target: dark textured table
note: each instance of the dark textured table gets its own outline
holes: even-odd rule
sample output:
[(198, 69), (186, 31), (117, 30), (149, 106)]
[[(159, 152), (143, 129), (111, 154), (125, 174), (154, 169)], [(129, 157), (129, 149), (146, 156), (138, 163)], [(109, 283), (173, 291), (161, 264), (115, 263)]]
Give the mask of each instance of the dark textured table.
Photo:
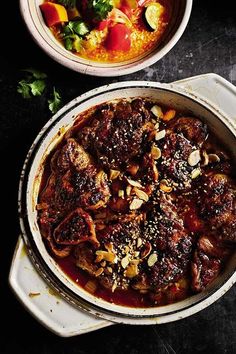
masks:
[(236, 290), (235, 286), (219, 300), (208, 308), (189, 318), (173, 323), (155, 326), (130, 326), (116, 325), (88, 334), (68, 339), (59, 338), (49, 332), (27, 313), (14, 297), (8, 287), (7, 280), (11, 259), (19, 232), (17, 216), (17, 192), (19, 175), (25, 155), (32, 141), (40, 129), (50, 117), (45, 96), (25, 101), (16, 91), (17, 82), (22, 77), (21, 68), (34, 67), (48, 73), (50, 83), (59, 89), (65, 103), (87, 90), (106, 83), (125, 80), (149, 80), (169, 82), (199, 74), (215, 72), (236, 85), (236, 17), (233, 8), (234, 1), (220, 2), (208, 0), (195, 0), (190, 21), (184, 34), (176, 46), (161, 60), (151, 67), (134, 74), (116, 78), (101, 78), (87, 77), (70, 71), (49, 59), (33, 42), (26, 30), (20, 16), (17, 1), (6, 1), (1, 3), (1, 24), (0, 85), (1, 89), (0, 102), (1, 196), (3, 210), (1, 216), (2, 231), (1, 236), (0, 277), (1, 320), (3, 327), (0, 337), (0, 353), (53, 353), (57, 354), (64, 353), (76, 354), (91, 353), (206, 353), (236, 353)]

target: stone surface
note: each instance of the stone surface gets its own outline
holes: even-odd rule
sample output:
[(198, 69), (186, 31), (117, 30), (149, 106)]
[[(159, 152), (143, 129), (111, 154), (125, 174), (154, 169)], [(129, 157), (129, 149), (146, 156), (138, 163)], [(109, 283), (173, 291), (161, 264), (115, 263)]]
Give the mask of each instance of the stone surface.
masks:
[(17, 193), (19, 176), (25, 155), (37, 133), (50, 117), (45, 96), (25, 101), (16, 91), (17, 82), (22, 78), (21, 68), (35, 67), (48, 73), (49, 84), (57, 87), (66, 103), (78, 95), (97, 86), (111, 82), (129, 80), (148, 80), (168, 82), (204, 73), (215, 72), (236, 85), (236, 23), (232, 0), (223, 3), (209, 0), (194, 0), (194, 5), (190, 21), (184, 34), (175, 47), (161, 60), (151, 67), (131, 75), (115, 78), (100, 78), (88, 77), (72, 72), (49, 59), (34, 43), (24, 27), (18, 7), (18, 2), (6, 1), (1, 3), (1, 26), (0, 83), (0, 129), (1, 169), (1, 198), (3, 202), (2, 221), (2, 241), (0, 249), (0, 284), (3, 330), (1, 330), (0, 353), (41, 353), (54, 354), (66, 353), (75, 354), (94, 353), (121, 354), (156, 353), (236, 353), (236, 287), (232, 288), (226, 295), (204, 311), (189, 318), (174, 323), (156, 326), (114, 326), (78, 337), (67, 339), (58, 338), (39, 325), (24, 309), (17, 301), (8, 288), (7, 279), (12, 256), (19, 231), (17, 216)]

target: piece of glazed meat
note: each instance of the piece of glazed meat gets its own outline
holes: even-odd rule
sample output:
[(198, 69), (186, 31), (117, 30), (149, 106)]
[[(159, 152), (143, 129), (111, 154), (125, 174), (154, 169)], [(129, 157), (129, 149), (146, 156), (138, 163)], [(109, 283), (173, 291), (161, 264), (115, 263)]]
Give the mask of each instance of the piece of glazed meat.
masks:
[(69, 138), (66, 143), (61, 150), (57, 150), (51, 160), (51, 167), (54, 172), (63, 174), (70, 169), (73, 168), (78, 172), (85, 169), (90, 165), (92, 164), (92, 162), (91, 158), (81, 145), (79, 145), (77, 141), (73, 138)]
[(91, 242), (94, 246), (99, 247), (99, 243), (96, 237), (95, 228), (93, 221), (90, 215), (81, 208), (77, 208), (77, 209), (73, 211), (63, 219), (59, 225), (54, 229), (53, 235), (55, 242), (60, 245), (76, 245), (82, 242)]
[(232, 251), (232, 245), (227, 244), (223, 241), (219, 240), (217, 237), (210, 234), (208, 235), (203, 235), (199, 238), (191, 266), (192, 276), (192, 289), (197, 292), (201, 291), (215, 279), (218, 275), (221, 269), (224, 262), (231, 253)]
[(110, 196), (110, 191), (108, 185), (108, 181), (107, 176), (104, 171), (98, 171), (94, 166), (90, 165), (89, 167), (79, 172), (75, 171), (68, 171), (58, 182), (55, 193), (55, 201), (56, 205), (62, 210), (66, 208), (70, 210), (77, 206), (87, 209), (92, 210), (98, 209), (104, 206), (108, 200)]
[(191, 251), (192, 240), (185, 230), (183, 221), (177, 208), (172, 202), (171, 197), (161, 192), (159, 199), (159, 208), (155, 207), (155, 212), (151, 209), (150, 215), (147, 216), (148, 221), (145, 222), (144, 230), (144, 234), (147, 239), (152, 240), (150, 241), (157, 250), (167, 252), (176, 257), (180, 259), (186, 255), (188, 257)]
[(199, 188), (199, 192), (198, 203), (200, 207), (200, 215), (203, 219), (210, 227), (212, 231), (216, 232), (217, 236), (221, 239), (227, 241), (236, 242), (236, 190), (234, 185), (231, 179), (227, 175), (221, 174), (210, 173), (209, 175), (203, 176), (202, 181)]
[(176, 184), (179, 189), (189, 188), (191, 184), (191, 173), (193, 169), (199, 166), (199, 163), (193, 164), (188, 163), (191, 152), (198, 150), (200, 155), (199, 147), (203, 144), (207, 136), (207, 127), (199, 120), (192, 117), (182, 117), (173, 120), (168, 126), (166, 131), (166, 135), (164, 139), (160, 140), (159, 144), (162, 152), (162, 160), (160, 165), (158, 166), (161, 172), (161, 174), (164, 178), (169, 179)]
[(198, 292), (199, 292), (203, 291), (206, 287), (208, 285), (219, 275), (221, 268), (221, 260), (218, 258), (213, 257), (209, 256), (201, 250), (196, 250), (193, 258), (191, 270), (192, 274), (192, 287), (193, 291)]
[(165, 138), (160, 144), (160, 148), (162, 152), (162, 158), (161, 163), (157, 166), (163, 178), (168, 179), (176, 184), (179, 189), (183, 189), (190, 186), (191, 182), (191, 171), (194, 169), (188, 163), (188, 159), (191, 153), (196, 149), (186, 138), (181, 135), (174, 133), (170, 131), (166, 134)]
[(79, 173), (76, 171), (69, 170), (61, 177), (53, 173), (50, 177), (49, 182), (42, 194), (39, 205), (40, 208), (39, 213), (39, 222), (42, 229), (42, 233), (47, 239), (47, 235), (51, 235), (51, 231), (62, 218), (74, 209), (78, 207), (81, 207), (87, 210), (96, 210), (105, 205), (110, 196), (110, 191), (108, 185), (108, 181), (105, 172), (96, 170), (96, 168), (90, 165), (90, 166)]
[(191, 142), (195, 145), (200, 146), (201, 146), (206, 139), (208, 134), (207, 127), (207, 125), (205, 124), (200, 120), (194, 117), (181, 117), (171, 121), (169, 128), (176, 133), (182, 135)]
[(51, 160), (51, 167), (53, 171), (50, 177), (49, 182), (41, 195), (40, 203), (45, 202), (54, 206), (59, 211), (67, 211), (79, 206), (88, 209), (96, 209), (105, 205), (110, 195), (107, 176), (104, 171), (97, 169), (88, 153), (73, 139), (71, 137), (61, 151), (56, 151)]
[(158, 254), (158, 260), (154, 265), (154, 266), (148, 269), (149, 284), (155, 291), (179, 279), (179, 277), (185, 273), (190, 262), (192, 247), (192, 238), (186, 231), (182, 220), (176, 207), (173, 203), (170, 196), (167, 196), (161, 192), (159, 208), (150, 216), (145, 224), (145, 229), (144, 233), (146, 237), (151, 243), (153, 248)]
[(142, 100), (137, 99), (131, 103), (122, 101), (115, 105), (109, 105), (109, 104), (98, 109), (96, 116), (91, 125), (82, 130), (78, 135), (79, 139), (86, 148), (98, 158), (99, 162), (103, 167), (113, 169), (118, 169), (126, 167), (132, 159), (140, 154), (141, 146), (143, 142), (144, 132), (148, 129), (145, 123), (150, 119), (150, 115), (145, 106)]

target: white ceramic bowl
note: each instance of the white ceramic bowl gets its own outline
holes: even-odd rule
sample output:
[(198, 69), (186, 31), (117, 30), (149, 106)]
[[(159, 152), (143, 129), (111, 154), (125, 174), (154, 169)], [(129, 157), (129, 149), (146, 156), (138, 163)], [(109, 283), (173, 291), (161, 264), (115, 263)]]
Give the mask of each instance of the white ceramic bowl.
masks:
[(59, 129), (64, 127), (65, 131), (71, 127), (77, 115), (91, 107), (109, 100), (131, 97), (148, 97), (160, 103), (199, 117), (208, 124), (209, 129), (222, 140), (231, 153), (236, 163), (236, 152), (235, 148), (236, 136), (236, 129), (226, 116), (201, 97), (197, 97), (172, 84), (163, 84), (151, 82), (122, 82), (101, 87), (91, 91), (75, 99), (61, 110), (45, 125), (34, 142), (29, 152), (23, 169), (19, 194), (19, 206), (21, 229), (30, 255), (36, 267), (44, 278), (65, 298), (76, 306), (108, 320), (125, 323), (148, 324), (168, 322), (188, 316), (206, 307), (225, 293), (236, 280), (236, 252), (231, 258), (222, 274), (204, 291), (177, 303), (160, 307), (144, 308), (132, 308), (108, 303), (102, 299), (96, 297), (82, 289), (63, 273), (57, 264), (47, 251), (42, 239), (37, 222), (37, 214), (36, 207), (39, 188), (43, 170), (43, 163), (60, 139)]
[(49, 29), (45, 24), (39, 6), (44, 0), (20, 0), (20, 7), (23, 18), (31, 35), (38, 45), (53, 59), (65, 66), (75, 71), (85, 74), (97, 76), (118, 76), (132, 73), (142, 69), (155, 63), (171, 50), (171, 48), (175, 45), (182, 35), (187, 25), (190, 15), (192, 7), (192, 0), (175, 0), (173, 3), (174, 8), (173, 15), (167, 29), (164, 34), (157, 48), (154, 49), (150, 52), (145, 53), (141, 56), (126, 62), (109, 64), (99, 63), (94, 61), (83, 59), (68, 51), (56, 40)]

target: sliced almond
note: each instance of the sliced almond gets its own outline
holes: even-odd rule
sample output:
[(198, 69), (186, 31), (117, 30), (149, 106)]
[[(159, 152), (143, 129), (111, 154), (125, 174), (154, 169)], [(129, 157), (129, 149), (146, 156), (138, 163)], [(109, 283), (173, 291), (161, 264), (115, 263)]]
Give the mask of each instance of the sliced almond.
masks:
[(130, 262), (130, 254), (128, 254), (123, 258), (122, 258), (121, 262), (121, 266), (125, 269), (128, 265)]
[(194, 166), (196, 165), (200, 162), (201, 158), (200, 154), (200, 150), (195, 150), (191, 152), (188, 158), (188, 163), (190, 166)]
[(137, 248), (139, 248), (142, 244), (142, 240), (143, 239), (139, 238), (137, 240), (136, 246), (137, 244)]
[(151, 246), (150, 242), (146, 242), (141, 252), (141, 259), (145, 258), (151, 253), (152, 249), (152, 244)]
[(201, 169), (199, 168), (194, 169), (191, 173), (191, 178), (194, 179), (198, 177), (200, 174), (201, 176)]
[(96, 253), (96, 254), (98, 257), (96, 258), (95, 262), (98, 262), (97, 259), (99, 257), (100, 260), (104, 260), (109, 262), (114, 263), (114, 262), (116, 255), (113, 253), (101, 250), (97, 250)]
[(140, 182), (132, 180), (132, 179), (127, 178), (128, 183), (132, 186), (140, 188), (143, 188), (141, 184), (140, 183)]
[(155, 139), (156, 141), (160, 140), (164, 138), (166, 134), (166, 130), (164, 129), (160, 131), (155, 134)]
[(157, 262), (158, 258), (158, 257), (156, 253), (152, 253), (149, 257), (147, 262), (149, 267), (151, 267)]
[(163, 192), (168, 193), (170, 193), (173, 189), (170, 185), (169, 187), (167, 180), (164, 179), (160, 181), (160, 188)]
[(155, 105), (151, 108), (151, 112), (158, 118), (163, 118), (163, 113), (161, 107), (157, 105)]
[(142, 205), (144, 201), (140, 199), (136, 198), (134, 198), (131, 203), (130, 206), (130, 210), (135, 210), (139, 209)]
[(110, 172), (110, 174), (109, 179), (112, 180), (116, 179), (120, 174), (120, 171), (111, 169)]
[(149, 200), (149, 196), (143, 191), (139, 189), (136, 187), (134, 187), (134, 191), (137, 197), (142, 200), (146, 202)]
[(209, 158), (207, 153), (204, 149), (202, 152), (202, 161), (201, 165), (203, 166), (207, 166), (209, 162)]
[(134, 257), (138, 257), (140, 253), (139, 251), (135, 251), (134, 253)]
[(115, 280), (113, 284), (111, 289), (112, 291), (113, 293), (117, 287), (117, 281)]
[(123, 200), (124, 198), (124, 194), (125, 196), (124, 190), (119, 190), (118, 193), (118, 197), (122, 198)]
[(127, 196), (130, 196), (132, 188), (129, 184), (126, 188), (126, 192)]
[(216, 154), (210, 154), (208, 155), (209, 161), (209, 163), (215, 163), (220, 162), (220, 159), (218, 155)]
[(112, 274), (113, 273), (113, 269), (110, 267), (105, 268), (109, 271), (108, 272)]
[(151, 150), (151, 154), (154, 160), (156, 160), (160, 158), (161, 156), (161, 150), (154, 144), (153, 143)]
[(155, 161), (153, 161), (152, 170), (153, 168), (153, 179), (156, 183), (157, 182), (159, 177), (159, 173), (157, 167), (155, 163)]
[(124, 251), (126, 255), (130, 250), (129, 246), (126, 245), (124, 248)]
[(104, 271), (104, 268), (100, 267), (95, 273), (95, 277), (97, 277), (101, 275)]
[(156, 129), (154, 130), (159, 130), (159, 126), (160, 126), (159, 122), (157, 122), (154, 127)]
[(136, 264), (129, 264), (127, 268), (124, 273), (124, 277), (125, 276), (128, 278), (132, 278), (138, 275), (139, 271), (138, 269), (138, 265)]

